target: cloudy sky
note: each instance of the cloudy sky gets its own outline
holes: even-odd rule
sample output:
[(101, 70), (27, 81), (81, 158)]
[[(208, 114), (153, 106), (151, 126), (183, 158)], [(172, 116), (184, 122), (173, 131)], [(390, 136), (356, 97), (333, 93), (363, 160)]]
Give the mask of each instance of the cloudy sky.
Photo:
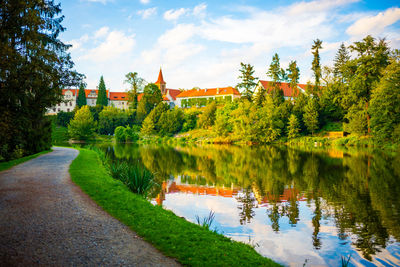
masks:
[(124, 82), (125, 73), (136, 72), (148, 82), (155, 82), (161, 65), (168, 88), (179, 88), (235, 86), (238, 82), (240, 62), (249, 63), (255, 66), (256, 76), (262, 79), (267, 79), (266, 72), (274, 53), (279, 53), (282, 67), (286, 68), (290, 60), (297, 60), (300, 67), (301, 81), (304, 83), (311, 79), (311, 46), (314, 40), (318, 38), (324, 42), (321, 57), (323, 65), (330, 65), (339, 46), (343, 41), (346, 45), (359, 40), (369, 34), (379, 38), (386, 38), (392, 48), (400, 48), (400, 3), (396, 0), (389, 1), (345, 0), (288, 1), (280, 0), (201, 1), (130, 0), (61, 0), (62, 13), (65, 17), (63, 25), (68, 29), (60, 36), (63, 41), (73, 45), (70, 51), (77, 70), (86, 75), (88, 88), (95, 88), (98, 84), (100, 76), (104, 75), (106, 86), (113, 91), (123, 91), (129, 87)]

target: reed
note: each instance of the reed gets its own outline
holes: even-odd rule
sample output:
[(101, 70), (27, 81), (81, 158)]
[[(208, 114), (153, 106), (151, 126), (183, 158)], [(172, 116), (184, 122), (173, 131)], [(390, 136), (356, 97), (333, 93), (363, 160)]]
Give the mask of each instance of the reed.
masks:
[(199, 225), (207, 229), (208, 230), (210, 230), (212, 224), (215, 218), (215, 212), (211, 210), (209, 214), (205, 217), (201, 219), (200, 218), (197, 214), (195, 217), (198, 225)]

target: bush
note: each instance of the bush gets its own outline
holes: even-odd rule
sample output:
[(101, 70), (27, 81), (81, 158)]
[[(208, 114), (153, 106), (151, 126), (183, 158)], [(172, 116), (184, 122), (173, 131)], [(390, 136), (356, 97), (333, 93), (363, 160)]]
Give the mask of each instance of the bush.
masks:
[(140, 129), (138, 126), (134, 125), (132, 127), (126, 126), (127, 127), (120, 126), (116, 128), (114, 132), (115, 138), (117, 142), (134, 142), (138, 140), (139, 138), (139, 133)]
[(74, 116), (74, 113), (72, 112), (65, 112), (61, 111), (57, 114), (56, 123), (56, 124), (60, 126), (67, 127), (70, 122), (71, 118), (72, 120)]
[(78, 140), (87, 140), (93, 138), (95, 129), (96, 129), (96, 124), (90, 111), (88, 106), (83, 106), (82, 108), (77, 111), (75, 115), (73, 120), (71, 120), (70, 124), (68, 127), (68, 132), (71, 138)]

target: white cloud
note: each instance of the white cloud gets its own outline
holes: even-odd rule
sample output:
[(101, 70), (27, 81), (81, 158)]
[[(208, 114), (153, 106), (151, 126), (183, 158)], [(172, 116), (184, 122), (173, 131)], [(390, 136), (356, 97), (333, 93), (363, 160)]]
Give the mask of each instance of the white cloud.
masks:
[[(86, 54), (81, 59), (91, 60), (97, 62), (102, 62), (115, 59), (124, 54), (131, 51), (135, 44), (135, 40), (133, 35), (129, 36), (120, 31), (110, 31), (112, 32), (105, 31), (107, 36), (101, 35), (97, 35), (101, 29), (95, 33), (95, 38), (100, 36), (105, 38), (99, 45), (93, 48), (88, 50)], [(100, 33), (104, 34), (104, 30)]]
[(149, 0), (141, 0), (139, 1), (143, 4), (147, 4), (151, 1)]
[(346, 33), (352, 36), (362, 37), (369, 34), (374, 35), (378, 35), (384, 32), (385, 28), (395, 23), (400, 20), (400, 8), (389, 8), (385, 12), (381, 12), (374, 16), (367, 16), (359, 19), (346, 30)]
[(171, 9), (165, 12), (163, 18), (170, 21), (172, 20), (176, 20), (183, 15), (189, 12), (189, 9), (184, 8), (180, 8), (175, 10), (173, 9)]
[(68, 43), (72, 45), (72, 48), (71, 46), (70, 51), (72, 51), (76, 50), (81, 49), (82, 45), (88, 41), (89, 40), (89, 36), (88, 34), (84, 34), (83, 36), (78, 39), (75, 39), (68, 42)]
[(289, 14), (293, 15), (297, 14), (310, 13), (314, 13), (326, 11), (330, 9), (361, 1), (359, 0), (317, 0), (313, 1), (305, 2), (305, 1), (293, 4), (291, 6), (287, 7), (288, 11)]
[(143, 9), (145, 10), (140, 10), (136, 13), (139, 15), (144, 19), (146, 19), (152, 16), (157, 14), (157, 7), (152, 7), (154, 8)]
[(207, 6), (205, 3), (202, 3), (198, 5), (193, 8), (193, 12), (192, 12), (194, 16), (200, 17), (204, 17), (205, 15), (205, 13)]
[(103, 27), (101, 28), (95, 32), (94, 37), (94, 38), (98, 39), (96, 38), (100, 38), (106, 36), (109, 31), (109, 27)]

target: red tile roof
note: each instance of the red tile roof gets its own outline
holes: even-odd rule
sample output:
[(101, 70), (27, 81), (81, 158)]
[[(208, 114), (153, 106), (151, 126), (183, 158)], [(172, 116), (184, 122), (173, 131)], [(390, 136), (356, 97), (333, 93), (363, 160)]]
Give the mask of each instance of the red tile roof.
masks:
[(178, 95), (176, 96), (177, 98), (186, 97), (190, 97), (209, 96), (230, 95), (232, 94), (235, 95), (240, 95), (239, 91), (236, 89), (232, 87), (221, 87), (223, 88), (219, 88), (199, 89), (195, 89), (187, 90), (182, 92)]
[[(293, 97), (297, 96), (298, 88), (296, 88), (295, 92), (290, 86), (290, 84), (288, 83), (281, 82), (280, 85), (280, 89), (283, 90), (284, 96), (287, 97)], [(261, 80), (259, 81), (264, 88), (269, 93), (273, 88), (273, 84), (271, 81), (267, 81)], [(298, 86), (304, 90), (305, 90), (306, 85), (304, 84), (297, 84)]]
[(125, 92), (110, 92), (110, 98), (108, 99), (113, 100), (119, 100), (119, 101), (123, 100), (127, 101), (128, 99), (128, 94)]
[(166, 89), (169, 94), (173, 99), (174, 100), (176, 100), (176, 98), (182, 91), (178, 89)]
[(164, 80), (163, 79), (162, 71), (161, 68), (160, 69), (157, 81), (154, 83), (159, 85), (162, 84), (166, 84)]

